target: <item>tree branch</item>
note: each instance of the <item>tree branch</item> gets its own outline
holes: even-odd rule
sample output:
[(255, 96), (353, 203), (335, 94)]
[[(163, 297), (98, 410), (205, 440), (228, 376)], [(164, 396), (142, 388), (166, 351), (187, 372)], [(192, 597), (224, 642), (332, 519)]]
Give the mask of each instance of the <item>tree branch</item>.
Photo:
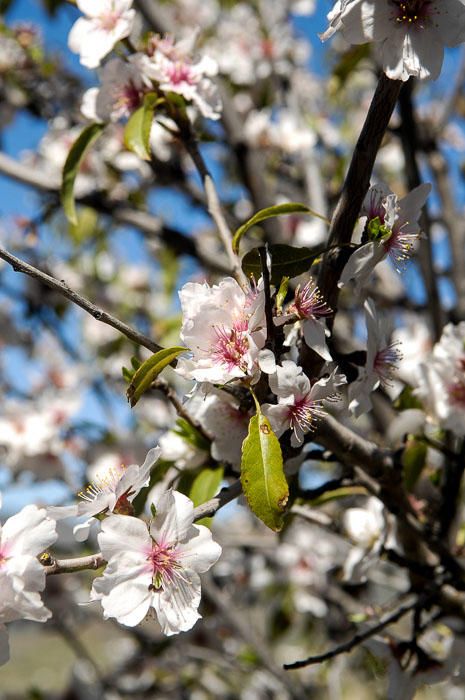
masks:
[(64, 280), (59, 280), (18, 258), (4, 249), (0, 247), (0, 258), (10, 264), (14, 271), (23, 273), (39, 281), (58, 292), (76, 305), (83, 309), (97, 320), (114, 328), (135, 343), (148, 349), (155, 353), (163, 348), (146, 336), (112, 315), (98, 307), (77, 292), (71, 289)]
[(386, 627), (396, 622), (403, 617), (420, 606), (424, 605), (424, 601), (420, 601), (416, 597), (414, 600), (400, 607), (395, 611), (385, 615), (377, 624), (369, 628), (363, 632), (357, 633), (353, 638), (322, 654), (309, 657), (307, 659), (288, 664), (284, 664), (284, 669), (289, 670), (294, 670), (329, 660), (341, 654), (350, 652), (354, 648), (384, 629)]

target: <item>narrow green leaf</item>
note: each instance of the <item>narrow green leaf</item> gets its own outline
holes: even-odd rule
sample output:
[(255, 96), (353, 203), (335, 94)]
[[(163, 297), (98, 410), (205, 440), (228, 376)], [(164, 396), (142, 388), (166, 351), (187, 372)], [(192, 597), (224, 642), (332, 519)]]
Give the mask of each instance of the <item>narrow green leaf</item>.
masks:
[(65, 214), (69, 222), (76, 226), (78, 222), (75, 206), (74, 195), (74, 188), (75, 180), (79, 170), (79, 166), (84, 156), (86, 151), (102, 132), (105, 127), (104, 124), (94, 123), (84, 128), (72, 146), (68, 154), (62, 173), (61, 200)]
[(281, 279), (280, 285), (278, 291), (276, 295), (276, 306), (278, 311), (281, 312), (288, 290), (289, 282), (289, 277), (285, 276)]
[(124, 144), (128, 150), (132, 151), (139, 157), (144, 160), (151, 160), (150, 138), (150, 134), (156, 106), (158, 99), (156, 93), (148, 93), (144, 98), (143, 105), (132, 114), (127, 123), (124, 132)]
[(271, 529), (277, 531), (283, 527), (283, 514), (288, 500), (289, 492), (288, 486), (283, 469), (283, 459), (279, 440), (273, 432), (267, 418), (259, 412), (250, 419), (248, 434), (242, 445), (241, 480), (243, 491), (254, 514)]
[(172, 347), (161, 350), (140, 365), (140, 366), (134, 374), (130, 385), (127, 391), (127, 397), (131, 407), (134, 407), (144, 392), (148, 390), (153, 382), (165, 367), (169, 365), (177, 356), (187, 350), (185, 347)]
[[(195, 506), (201, 505), (218, 494), (223, 478), (224, 471), (223, 467), (217, 467), (215, 468), (206, 468), (201, 471), (194, 480), (189, 495)], [(213, 517), (201, 519), (196, 523), (210, 527)]]
[(301, 213), (310, 214), (329, 223), (326, 217), (319, 214), (305, 205), (300, 203), (292, 202), (272, 206), (261, 210), (255, 214), (236, 230), (232, 240), (232, 248), (237, 255), (239, 251), (240, 240), (247, 231), (255, 225), (261, 222), (273, 217), (295, 213)]
[(402, 454), (401, 461), (403, 468), (403, 481), (406, 489), (410, 492), (412, 491), (422, 472), (426, 463), (427, 449), (427, 445), (423, 442), (412, 438), (408, 440)]
[[(320, 252), (307, 247), (295, 247), (282, 244), (276, 244), (268, 247), (268, 251), (271, 259), (271, 283), (276, 286), (280, 285), (283, 277), (293, 278), (308, 271)], [(245, 255), (242, 260), (242, 268), (247, 277), (253, 276), (257, 282), (262, 274), (261, 263), (258, 248), (254, 248)]]

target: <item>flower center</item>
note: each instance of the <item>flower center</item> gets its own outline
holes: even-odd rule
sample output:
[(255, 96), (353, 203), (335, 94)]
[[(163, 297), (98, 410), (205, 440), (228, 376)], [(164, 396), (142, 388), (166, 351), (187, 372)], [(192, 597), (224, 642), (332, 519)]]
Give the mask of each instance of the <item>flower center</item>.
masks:
[(400, 24), (410, 25), (410, 26), (414, 25), (419, 28), (423, 29), (426, 21), (428, 20), (431, 15), (432, 7), (432, 0), (407, 0), (403, 1), (399, 0), (391, 0), (392, 4), (396, 7), (393, 14), (394, 20)]
[(152, 567), (152, 587), (157, 590), (164, 587), (168, 584), (172, 583), (176, 577), (182, 578), (180, 573), (179, 554), (176, 550), (175, 545), (170, 545), (166, 543), (153, 541), (151, 550), (148, 555), (147, 559)]
[(117, 94), (117, 106), (125, 110), (126, 113), (129, 114), (138, 109), (141, 104), (141, 91), (136, 87), (132, 81), (127, 82)]
[(398, 363), (403, 357), (401, 352), (398, 347), (399, 343), (397, 341), (387, 346), (376, 353), (373, 365), (373, 371), (377, 374), (382, 385), (387, 386), (391, 385), (393, 376), (397, 368)]
[(321, 401), (312, 401), (307, 397), (303, 397), (295, 401), (293, 405), (289, 406), (289, 417), (290, 427), (292, 430), (299, 429), (304, 433), (310, 431), (314, 426), (316, 418), (317, 418), (325, 414)]
[(123, 464), (117, 468), (111, 467), (105, 472), (96, 476), (95, 480), (87, 485), (85, 489), (77, 494), (81, 499), (91, 502), (95, 500), (99, 494), (110, 491), (114, 491), (118, 482), (119, 482), (126, 467)]
[(114, 10), (107, 13), (103, 14), (99, 17), (99, 21), (101, 29), (108, 32), (112, 31), (116, 26), (120, 18), (120, 13)]
[(189, 64), (178, 62), (173, 62), (167, 69), (167, 74), (170, 82), (174, 85), (178, 85), (182, 83), (186, 83), (193, 86), (196, 82), (195, 77), (192, 72), (191, 67)]
[(419, 233), (408, 233), (402, 231), (402, 227), (407, 225), (409, 222), (405, 222), (401, 227), (394, 226), (391, 235), (384, 239), (382, 242), (387, 252), (398, 271), (404, 268), (406, 262), (411, 256), (414, 251), (414, 246), (419, 237)]
[(317, 286), (313, 281), (309, 281), (302, 289), (298, 286), (295, 293), (295, 297), (293, 302), (289, 308), (289, 311), (296, 314), (301, 319), (313, 317), (317, 318), (330, 315), (332, 312), (331, 308), (325, 302)]
[(247, 369), (247, 362), (246, 358), (249, 348), (248, 340), (245, 332), (247, 326), (246, 322), (243, 323), (239, 322), (234, 328), (230, 329), (223, 327), (216, 327), (215, 330), (217, 338), (212, 355), (214, 361), (227, 366), (228, 370), (238, 368), (245, 372)]
[(448, 393), (451, 403), (456, 406), (465, 409), (465, 378), (458, 378), (451, 383), (448, 388)]

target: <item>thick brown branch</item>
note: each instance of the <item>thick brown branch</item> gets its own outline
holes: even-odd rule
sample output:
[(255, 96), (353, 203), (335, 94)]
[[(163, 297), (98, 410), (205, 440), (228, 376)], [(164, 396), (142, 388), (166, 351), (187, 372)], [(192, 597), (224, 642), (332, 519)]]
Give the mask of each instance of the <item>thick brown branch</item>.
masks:
[[(370, 184), (370, 179), (376, 156), (387, 128), (403, 82), (391, 80), (382, 74), (374, 95), (363, 127), (356, 145), (337, 206), (332, 219), (329, 235), (329, 247), (347, 247), (350, 243), (354, 227), (358, 219), (363, 201)], [(338, 290), (337, 283), (346, 259), (337, 249), (336, 252), (327, 254), (324, 258), (319, 277), (319, 286), (332, 309), (337, 307)]]

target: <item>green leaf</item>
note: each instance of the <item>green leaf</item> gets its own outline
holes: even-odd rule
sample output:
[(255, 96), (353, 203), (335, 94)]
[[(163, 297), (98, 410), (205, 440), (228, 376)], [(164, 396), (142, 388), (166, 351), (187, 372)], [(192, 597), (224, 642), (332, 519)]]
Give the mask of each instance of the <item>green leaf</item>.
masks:
[(276, 297), (276, 305), (278, 312), (281, 312), (285, 299), (287, 295), (289, 283), (289, 277), (286, 276), (282, 278)]
[(127, 391), (127, 397), (131, 407), (134, 407), (144, 392), (148, 390), (152, 384), (164, 368), (170, 364), (179, 354), (186, 352), (187, 348), (183, 347), (171, 347), (159, 351), (147, 360), (143, 362), (134, 374), (130, 385)]
[(155, 93), (147, 93), (144, 98), (143, 105), (132, 114), (128, 121), (124, 131), (124, 144), (128, 150), (133, 152), (142, 159), (150, 161), (151, 157), (150, 140), (150, 133), (158, 98)]
[(427, 446), (423, 441), (413, 439), (409, 439), (407, 442), (402, 454), (401, 461), (403, 468), (403, 480), (405, 488), (410, 492), (412, 491), (422, 472), (426, 464)]
[(62, 173), (61, 200), (65, 214), (69, 222), (76, 226), (78, 223), (75, 207), (74, 194), (74, 185), (80, 164), (87, 150), (102, 132), (105, 127), (105, 124), (94, 123), (84, 128), (72, 146), (68, 154)]
[(259, 223), (273, 217), (295, 213), (301, 213), (310, 214), (329, 223), (326, 217), (319, 214), (302, 203), (291, 202), (273, 206), (260, 210), (255, 214), (236, 230), (232, 240), (232, 245), (233, 251), (237, 254), (239, 250), (240, 241), (243, 236), (250, 228)]
[[(276, 286), (280, 285), (283, 278), (287, 277), (290, 279), (298, 276), (308, 271), (315, 259), (322, 251), (317, 251), (307, 247), (295, 247), (282, 244), (269, 245), (268, 251), (271, 258), (271, 283)], [(253, 276), (257, 282), (261, 278), (262, 271), (260, 257), (258, 252), (258, 248), (254, 248), (245, 255), (242, 260), (242, 268), (245, 274), (249, 277)]]
[[(189, 495), (195, 506), (201, 505), (215, 496), (219, 491), (223, 477), (224, 471), (223, 467), (218, 467), (214, 468), (205, 468), (197, 475), (191, 487)], [(213, 518), (203, 518), (196, 523), (210, 527)]]
[(272, 530), (277, 531), (283, 527), (283, 514), (288, 500), (289, 492), (288, 486), (283, 469), (283, 459), (279, 440), (273, 432), (267, 418), (259, 412), (250, 419), (248, 434), (242, 445), (241, 480), (243, 491), (254, 514)]

